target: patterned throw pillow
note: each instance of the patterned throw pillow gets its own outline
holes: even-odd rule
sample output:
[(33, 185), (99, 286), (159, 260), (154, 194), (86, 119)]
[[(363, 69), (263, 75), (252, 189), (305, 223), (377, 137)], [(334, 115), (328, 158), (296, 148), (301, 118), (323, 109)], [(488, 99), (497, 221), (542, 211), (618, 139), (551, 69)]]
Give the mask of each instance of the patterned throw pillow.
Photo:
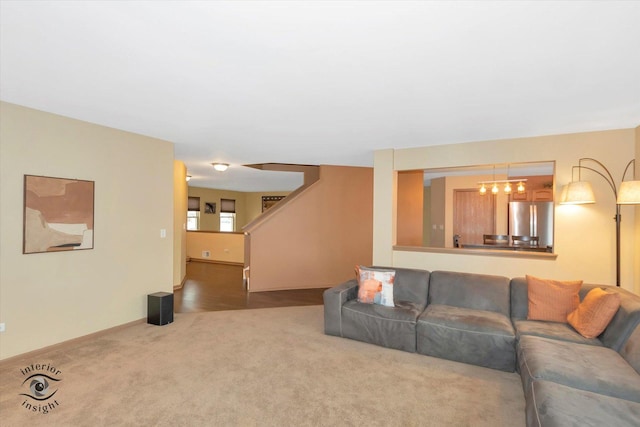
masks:
[(372, 304), (370, 303), (378, 304), (390, 307), (394, 307), (393, 292), (393, 287), (395, 276), (395, 271), (387, 269), (378, 269), (359, 266), (355, 268), (359, 286), (358, 291), (358, 302)]
[(618, 293), (608, 292), (599, 288), (595, 288), (588, 292), (584, 299), (579, 305), (576, 310), (570, 313), (567, 317), (567, 322), (583, 336), (587, 338), (594, 338), (600, 335), (608, 325), (617, 312), (620, 306), (620, 297)]
[(567, 323), (567, 315), (575, 310), (580, 303), (579, 294), (579, 290), (582, 284), (582, 280), (574, 281), (560, 281), (548, 279), (543, 279), (528, 275), (526, 276), (528, 287), (528, 320), (540, 320)]

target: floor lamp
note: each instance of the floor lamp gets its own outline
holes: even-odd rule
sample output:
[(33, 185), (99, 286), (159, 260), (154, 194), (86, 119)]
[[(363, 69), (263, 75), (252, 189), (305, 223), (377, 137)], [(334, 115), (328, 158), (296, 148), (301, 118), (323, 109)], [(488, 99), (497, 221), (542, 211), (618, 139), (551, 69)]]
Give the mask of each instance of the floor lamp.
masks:
[[(610, 172), (602, 163), (595, 159), (591, 158), (580, 158), (578, 166), (572, 167), (572, 182), (564, 186), (559, 204), (589, 204), (595, 203), (595, 197), (590, 183), (586, 181), (581, 181), (581, 170), (586, 169), (594, 172), (602, 177), (609, 185), (613, 191), (616, 202), (616, 213), (614, 217), (616, 224), (616, 286), (620, 287), (620, 236), (621, 216), (620, 209), (622, 204), (640, 204), (640, 181), (635, 180), (635, 171), (633, 172), (634, 178), (628, 182), (623, 180), (629, 168), (635, 164), (635, 159), (630, 160), (623, 172), (620, 188), (618, 189)], [(588, 166), (582, 165), (582, 162), (595, 162), (603, 171), (603, 172)], [(579, 176), (578, 181), (573, 181), (573, 171), (576, 167), (578, 170)]]

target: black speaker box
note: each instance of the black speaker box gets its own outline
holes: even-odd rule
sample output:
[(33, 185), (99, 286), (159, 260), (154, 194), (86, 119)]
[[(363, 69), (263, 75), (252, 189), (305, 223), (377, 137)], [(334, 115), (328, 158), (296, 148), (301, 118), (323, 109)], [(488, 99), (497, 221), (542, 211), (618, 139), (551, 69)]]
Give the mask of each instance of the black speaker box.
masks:
[(148, 295), (148, 323), (151, 324), (162, 326), (173, 322), (173, 305), (174, 297), (173, 293), (163, 292), (158, 292)]

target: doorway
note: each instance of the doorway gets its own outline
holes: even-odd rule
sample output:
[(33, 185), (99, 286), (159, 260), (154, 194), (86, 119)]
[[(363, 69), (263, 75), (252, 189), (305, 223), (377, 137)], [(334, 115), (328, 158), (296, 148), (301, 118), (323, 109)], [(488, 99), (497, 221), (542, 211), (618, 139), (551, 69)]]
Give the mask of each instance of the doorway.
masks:
[(456, 189), (453, 194), (454, 198), (453, 203), (453, 234), (460, 236), (460, 242), (467, 244), (483, 244), (483, 234), (495, 234), (496, 226), (495, 222), (496, 214), (496, 198), (492, 194), (480, 195), (477, 189)]

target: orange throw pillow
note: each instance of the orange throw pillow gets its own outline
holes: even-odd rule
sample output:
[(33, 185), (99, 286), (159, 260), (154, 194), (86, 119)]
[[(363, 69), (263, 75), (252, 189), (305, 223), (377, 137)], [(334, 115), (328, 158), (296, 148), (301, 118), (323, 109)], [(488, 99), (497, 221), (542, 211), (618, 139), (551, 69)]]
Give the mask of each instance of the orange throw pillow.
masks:
[(560, 281), (548, 279), (543, 279), (528, 275), (526, 276), (528, 287), (528, 319), (567, 323), (567, 315), (575, 310), (580, 303), (578, 292), (582, 284), (582, 280), (576, 281)]
[(568, 323), (572, 326), (583, 336), (587, 338), (594, 338), (600, 335), (608, 325), (620, 307), (620, 297), (618, 293), (608, 292), (599, 288), (593, 288), (585, 297), (576, 309), (567, 316)]

